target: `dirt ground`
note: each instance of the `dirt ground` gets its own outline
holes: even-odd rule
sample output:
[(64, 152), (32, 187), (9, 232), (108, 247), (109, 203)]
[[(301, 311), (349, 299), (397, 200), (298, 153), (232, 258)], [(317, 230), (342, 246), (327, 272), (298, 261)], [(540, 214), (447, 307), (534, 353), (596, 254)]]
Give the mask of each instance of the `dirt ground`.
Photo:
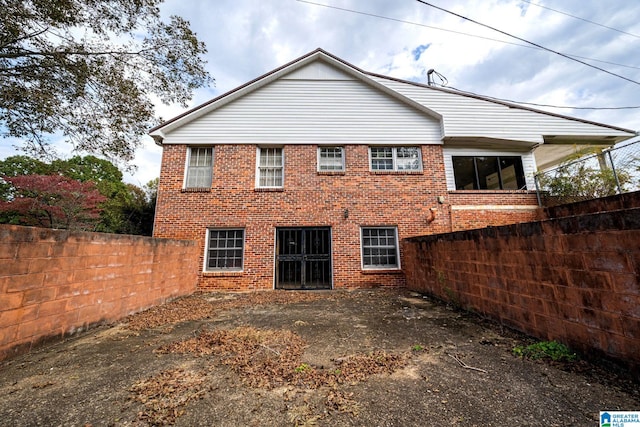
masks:
[(527, 426), (596, 426), (599, 410), (640, 410), (640, 387), (624, 378), (624, 374), (582, 361), (558, 364), (519, 358), (511, 354), (514, 346), (534, 342), (502, 327), (410, 292), (377, 290), (371, 291), (292, 292), (281, 291), (252, 294), (203, 293), (188, 297), (128, 318), (120, 324), (93, 329), (0, 364), (0, 426), (138, 426), (173, 424), (177, 426)]

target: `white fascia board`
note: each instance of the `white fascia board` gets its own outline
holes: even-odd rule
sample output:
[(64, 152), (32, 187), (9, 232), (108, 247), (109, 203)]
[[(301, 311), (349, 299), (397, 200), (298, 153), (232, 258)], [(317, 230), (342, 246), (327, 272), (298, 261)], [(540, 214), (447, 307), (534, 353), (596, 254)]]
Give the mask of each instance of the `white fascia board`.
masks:
[(163, 141), (165, 138), (165, 133), (158, 129), (154, 131), (149, 134), (152, 138), (153, 139), (155, 144), (161, 146)]

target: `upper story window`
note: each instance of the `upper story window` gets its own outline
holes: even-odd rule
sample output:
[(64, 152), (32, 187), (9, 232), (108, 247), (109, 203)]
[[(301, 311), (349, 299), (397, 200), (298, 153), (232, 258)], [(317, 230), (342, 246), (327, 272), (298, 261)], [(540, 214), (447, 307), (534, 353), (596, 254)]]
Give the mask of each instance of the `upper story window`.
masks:
[(361, 232), (362, 265), (364, 269), (395, 269), (399, 268), (399, 257), (397, 231), (397, 227), (362, 227)]
[(243, 267), (244, 237), (244, 229), (209, 229), (207, 232), (207, 242), (205, 258), (205, 271), (241, 271)]
[(318, 171), (338, 171), (340, 172), (345, 170), (344, 147), (318, 147)]
[(264, 147), (259, 147), (258, 150), (257, 183), (257, 187), (262, 188), (283, 188), (284, 170), (284, 157), (282, 148)]
[(452, 156), (452, 160), (455, 179), (456, 190), (522, 190), (526, 189), (526, 185), (522, 160), (521, 156)]
[(422, 171), (421, 153), (419, 147), (370, 147), (370, 169), (373, 171)]
[(213, 159), (213, 147), (189, 147), (188, 152), (186, 172), (185, 183), (185, 188), (210, 188), (212, 183)]

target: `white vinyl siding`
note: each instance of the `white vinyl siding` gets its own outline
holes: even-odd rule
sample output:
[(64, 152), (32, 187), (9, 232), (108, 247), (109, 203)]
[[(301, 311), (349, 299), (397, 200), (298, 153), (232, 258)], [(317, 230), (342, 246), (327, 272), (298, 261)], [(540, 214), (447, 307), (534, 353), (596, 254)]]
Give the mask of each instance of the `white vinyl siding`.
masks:
[(455, 175), (453, 165), (453, 157), (501, 156), (510, 157), (518, 156), (521, 157), (527, 190), (535, 190), (535, 184), (533, 178), (536, 168), (533, 153), (529, 152), (505, 151), (496, 151), (484, 149), (466, 148), (455, 148), (445, 147), (443, 151), (444, 157), (446, 179), (448, 190), (456, 190)]
[(335, 144), (412, 145), (476, 142), (481, 145), (490, 140), (511, 150), (517, 145), (529, 147), (559, 138), (564, 144), (584, 140), (588, 143), (621, 140), (633, 136), (630, 132), (605, 125), (503, 104), (452, 90), (417, 85), (363, 72), (319, 52), (273, 72), (259, 79), (224, 95), (155, 130), (153, 134), (167, 144), (293, 144)]
[(164, 144), (181, 144), (187, 141), (191, 144), (207, 143), (224, 144), (254, 144), (258, 141), (263, 144), (328, 144), (363, 143), (393, 145), (404, 145), (441, 144), (441, 129), (439, 120), (362, 82), (345, 75), (345, 80), (303, 80), (285, 79), (275, 81), (250, 93), (166, 134)]
[(625, 135), (625, 133), (606, 127), (524, 109), (512, 108), (506, 105), (426, 87), (422, 87), (372, 75), (372, 79), (418, 102), (443, 116), (443, 137), (479, 137), (505, 140), (526, 141), (532, 143), (543, 143), (546, 135), (594, 136)]
[(284, 154), (282, 148), (266, 147), (259, 147), (257, 158), (258, 158), (256, 186), (259, 188), (282, 188), (284, 180)]
[(318, 171), (333, 172), (335, 171), (340, 172), (345, 170), (344, 147), (318, 147), (318, 164), (317, 169)]
[(210, 188), (212, 183), (213, 161), (213, 147), (189, 147), (187, 158), (187, 162), (184, 186), (186, 188)]

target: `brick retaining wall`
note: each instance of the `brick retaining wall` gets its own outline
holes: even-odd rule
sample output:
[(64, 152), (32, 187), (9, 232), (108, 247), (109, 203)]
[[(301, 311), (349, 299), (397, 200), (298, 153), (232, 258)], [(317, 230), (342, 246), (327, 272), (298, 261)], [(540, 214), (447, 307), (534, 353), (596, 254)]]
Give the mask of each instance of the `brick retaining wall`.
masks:
[(498, 320), (502, 323), (541, 339), (561, 341), (585, 353), (606, 356), (627, 362), (637, 370), (640, 366), (640, 207), (629, 209), (560, 218), (543, 221), (406, 239), (403, 243), (407, 284), (410, 289), (432, 295)]
[(602, 212), (640, 207), (640, 191), (627, 193), (580, 202), (560, 205), (544, 208), (544, 213), (546, 217), (538, 219), (556, 218)]
[(127, 315), (161, 303), (169, 299), (194, 292), (197, 281), (199, 250), (194, 242), (133, 236), (69, 231), (5, 225), (0, 225), (0, 360), (15, 354), (27, 351), (36, 343), (46, 338), (61, 337), (97, 323), (115, 321)]

